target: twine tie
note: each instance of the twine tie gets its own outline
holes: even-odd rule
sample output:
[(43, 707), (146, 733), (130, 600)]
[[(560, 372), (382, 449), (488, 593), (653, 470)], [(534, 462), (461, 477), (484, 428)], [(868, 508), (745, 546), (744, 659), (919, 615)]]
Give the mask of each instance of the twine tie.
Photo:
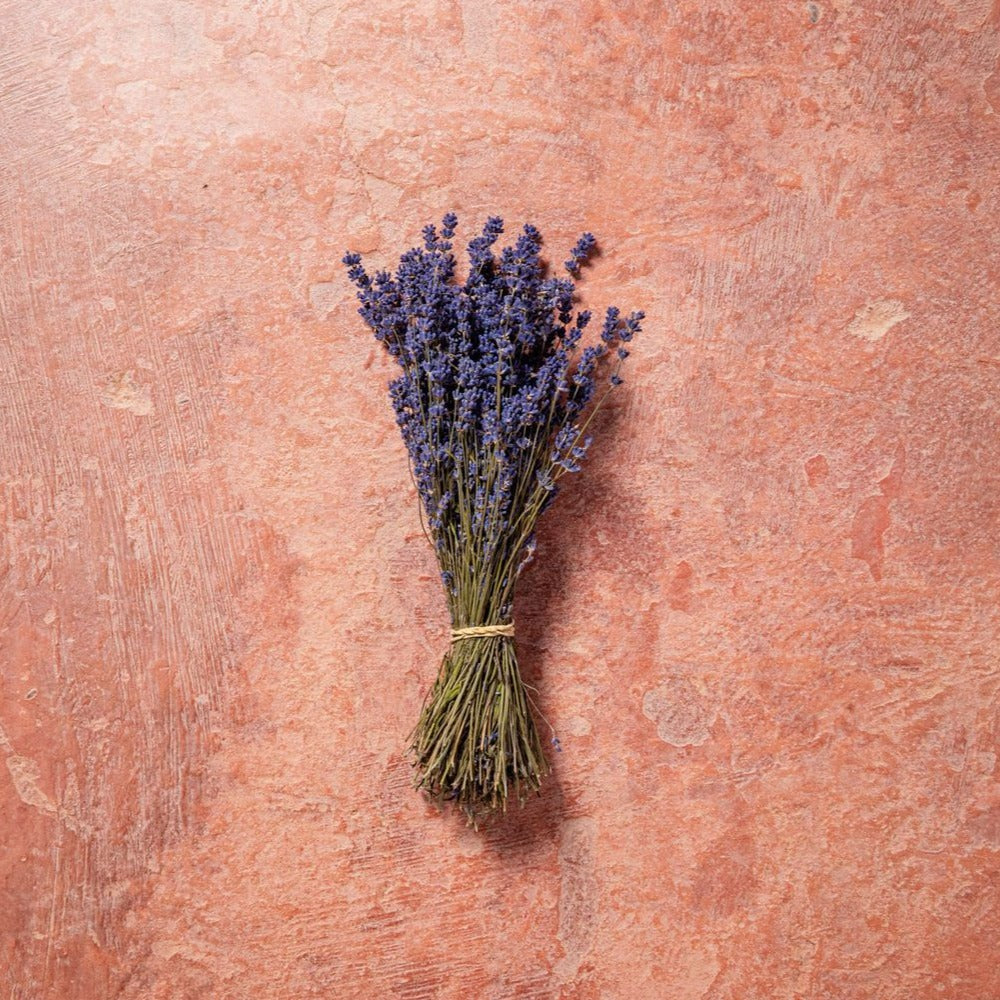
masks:
[(513, 637), (515, 633), (513, 622), (502, 623), (451, 629), (451, 642), (455, 643), (465, 639), (497, 636), (506, 637)]

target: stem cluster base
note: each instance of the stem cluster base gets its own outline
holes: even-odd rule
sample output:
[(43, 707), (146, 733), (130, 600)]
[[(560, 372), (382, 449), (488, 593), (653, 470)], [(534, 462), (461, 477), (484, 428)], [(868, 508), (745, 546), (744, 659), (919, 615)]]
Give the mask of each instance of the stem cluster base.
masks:
[(504, 810), (511, 795), (522, 801), (529, 792), (537, 792), (549, 769), (530, 707), (530, 699), (518, 668), (512, 638), (502, 636), (467, 638), (452, 644), (444, 658), (436, 680), (424, 704), (409, 746), (417, 773), (415, 784), (434, 800), (456, 804), (473, 821), (488, 813)]

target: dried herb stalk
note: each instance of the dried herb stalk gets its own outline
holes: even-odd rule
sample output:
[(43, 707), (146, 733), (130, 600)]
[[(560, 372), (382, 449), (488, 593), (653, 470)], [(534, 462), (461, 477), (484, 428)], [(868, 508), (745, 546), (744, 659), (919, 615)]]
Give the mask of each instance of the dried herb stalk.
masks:
[[(541, 238), (536, 228), (526, 224), (516, 242), (497, 255), (492, 250), (504, 227), (501, 219), (492, 217), (468, 246), (469, 275), (459, 283), (451, 244), (458, 219), (451, 213), (443, 218), (440, 236), (435, 226), (425, 226), (423, 246), (405, 252), (394, 275), (382, 270), (369, 277), (356, 253), (343, 258), (361, 304), (359, 313), (402, 370), (388, 387), (426, 519), (425, 528), (437, 554), (454, 636), (410, 740), (419, 786), (435, 799), (454, 802), (473, 818), (505, 808), (509, 797), (537, 790), (549, 768), (532, 713), (532, 702), (517, 666), (511, 620), (516, 579), (534, 554), (536, 521), (551, 503), (565, 474), (578, 471), (591, 440), (587, 427), (609, 391), (621, 384), (620, 367), (644, 314), (608, 308), (598, 340), (581, 350), (580, 343), (591, 313), (574, 310), (576, 276), (597, 245), (591, 233), (582, 235), (563, 266), (571, 277), (548, 277), (540, 256)], [(616, 362), (607, 380), (598, 371), (606, 357)]]

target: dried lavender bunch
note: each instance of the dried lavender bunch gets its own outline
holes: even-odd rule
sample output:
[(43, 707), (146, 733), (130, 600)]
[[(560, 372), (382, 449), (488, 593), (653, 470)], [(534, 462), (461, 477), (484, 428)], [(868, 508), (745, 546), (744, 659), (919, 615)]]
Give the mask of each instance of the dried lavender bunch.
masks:
[[(619, 370), (644, 314), (608, 308), (598, 342), (580, 349), (583, 332), (592, 317), (588, 311), (574, 311), (575, 280), (597, 244), (591, 233), (582, 234), (564, 264), (570, 278), (548, 277), (540, 258), (541, 236), (536, 227), (526, 224), (516, 242), (495, 256), (493, 248), (504, 229), (502, 219), (492, 216), (468, 246), (469, 276), (460, 284), (451, 247), (458, 219), (450, 212), (442, 221), (440, 235), (433, 224), (423, 228), (423, 245), (403, 253), (395, 276), (383, 270), (370, 277), (355, 252), (342, 258), (361, 304), (359, 313), (402, 370), (388, 387), (440, 568), (454, 635), (410, 741), (419, 786), (435, 799), (455, 801), (471, 818), (506, 806), (509, 794), (537, 790), (548, 767), (515, 656), (511, 618), (516, 580), (534, 552), (536, 520), (554, 499), (564, 474), (578, 471), (591, 441), (587, 428), (606, 394), (622, 382)], [(607, 356), (616, 361), (606, 383), (598, 368)]]

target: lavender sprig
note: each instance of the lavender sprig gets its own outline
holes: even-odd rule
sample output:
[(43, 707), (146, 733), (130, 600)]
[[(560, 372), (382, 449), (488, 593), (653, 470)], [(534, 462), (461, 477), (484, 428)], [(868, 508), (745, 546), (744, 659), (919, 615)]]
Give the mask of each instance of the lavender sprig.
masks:
[[(570, 278), (547, 277), (540, 255), (542, 238), (535, 226), (525, 225), (513, 245), (494, 252), (504, 222), (493, 216), (467, 247), (469, 275), (459, 284), (452, 244), (458, 217), (449, 212), (440, 225), (423, 228), (423, 244), (404, 253), (395, 274), (382, 270), (370, 278), (356, 252), (342, 258), (360, 301), (359, 313), (401, 369), (388, 389), (440, 567), (453, 628), (510, 622), (516, 579), (533, 554), (536, 520), (556, 497), (563, 474), (579, 471), (591, 441), (589, 422), (609, 392), (622, 383), (620, 368), (645, 315), (608, 309), (597, 342), (579, 348), (592, 314), (574, 310), (575, 279), (597, 246), (593, 234), (583, 233), (563, 265)], [(419, 785), (436, 798), (456, 801), (470, 817), (505, 806), (510, 791), (536, 790), (548, 769), (509, 636), (485, 636), (452, 644), (411, 738)], [(599, 369), (612, 356), (617, 363), (606, 380)]]

